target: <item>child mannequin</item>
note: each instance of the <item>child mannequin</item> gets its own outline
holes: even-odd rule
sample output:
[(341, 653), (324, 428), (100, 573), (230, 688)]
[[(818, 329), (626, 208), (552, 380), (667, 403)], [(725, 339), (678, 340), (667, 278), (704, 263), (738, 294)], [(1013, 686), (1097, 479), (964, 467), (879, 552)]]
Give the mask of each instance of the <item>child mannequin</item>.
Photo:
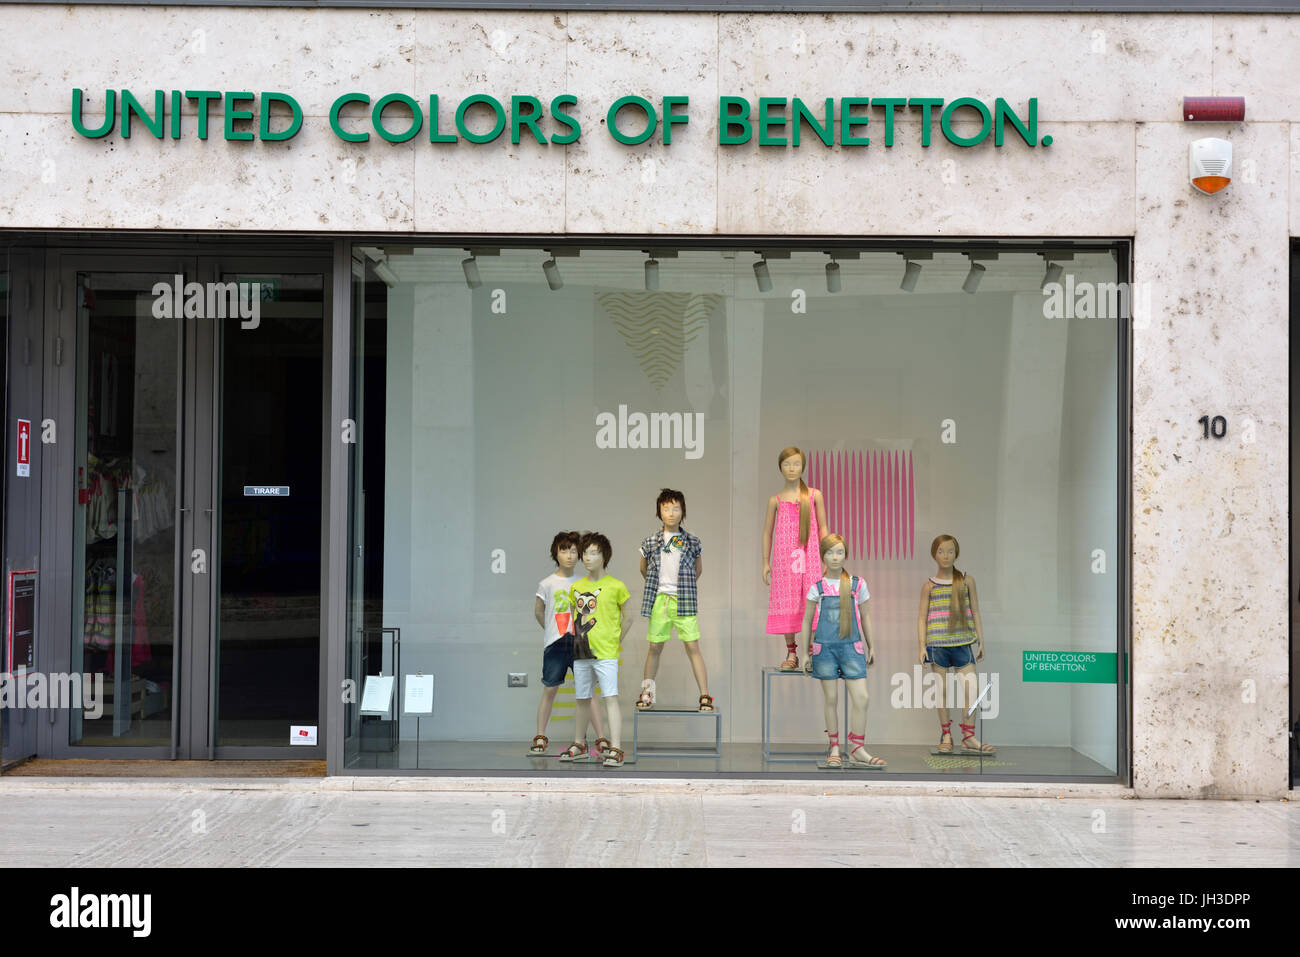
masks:
[(763, 541), (763, 581), (770, 586), (766, 634), (784, 634), (787, 656), (780, 668), (784, 671), (796, 671), (799, 667), (796, 638), (804, 619), (804, 598), (810, 586), (818, 580), (820, 573), (819, 541), (826, 524), (825, 506), (821, 492), (808, 487), (801, 477), (805, 469), (805, 456), (799, 448), (791, 446), (780, 452), (778, 463), (785, 482), (783, 489), (768, 500)]
[[(577, 706), (575, 741), (560, 759), (583, 760), (588, 751), (586, 741), (576, 741), (577, 734), (585, 733), (591, 710), (595, 685), (599, 683), (602, 695), (606, 700), (612, 744), (602, 750), (605, 767), (622, 767), (625, 752), (621, 749), (621, 716), (618, 700), (618, 658), (621, 645), (632, 624), (631, 616), (624, 614), (623, 607), (630, 595), (624, 583), (605, 572), (612, 555), (612, 548), (607, 537), (599, 533), (586, 533), (578, 545), (588, 575), (571, 586), (570, 593), (575, 612), (575, 654), (574, 669)], [(587, 647), (592, 657), (582, 657)]]
[(825, 768), (843, 768), (838, 742), (837, 678), (843, 677), (851, 702), (849, 768), (875, 770), (884, 769), (887, 762), (868, 753), (864, 746), (868, 702), (867, 665), (875, 662), (870, 614), (866, 607), (869, 597), (865, 582), (844, 570), (843, 565), (847, 552), (844, 537), (831, 533), (822, 538), (819, 546), (820, 558), (825, 564), (826, 574), (808, 590), (803, 629), (807, 637), (807, 660), (804, 670), (820, 680), (824, 696), (824, 712), (830, 744)]
[(656, 502), (656, 514), (663, 526), (645, 539), (641, 546), (640, 571), (646, 583), (641, 614), (650, 619), (648, 634), (649, 646), (637, 708), (645, 711), (655, 703), (655, 682), (662, 652), (675, 627), (677, 636), (683, 643), (700, 693), (698, 710), (709, 713), (715, 710), (713, 697), (709, 695), (706, 665), (698, 646), (697, 598), (696, 585), (702, 572), (701, 543), (699, 539), (679, 526), (685, 515), (684, 493), (664, 487)]
[[(941, 738), (936, 754), (951, 754), (953, 750), (948, 704), (945, 700), (946, 672), (960, 674), (964, 685), (964, 698), (967, 707), (976, 700), (975, 662), (982, 660), (984, 653), (982, 628), (974, 579), (955, 568), (955, 561), (959, 554), (959, 544), (954, 537), (942, 533), (933, 540), (930, 552), (937, 565), (937, 573), (923, 584), (917, 627), (921, 663), (930, 665), (932, 672), (939, 677), (938, 704)], [(975, 725), (959, 722), (962, 735), (961, 754), (992, 755), (997, 750), (975, 737)]]
[[(558, 690), (573, 662), (573, 618), (569, 589), (582, 577), (576, 570), (581, 535), (578, 531), (560, 532), (554, 536), (549, 554), (556, 567), (553, 573), (539, 583), (535, 603), (535, 616), (544, 633), (544, 648), (542, 668), (543, 690), (537, 713), (537, 731), (528, 750), (529, 756), (545, 757), (549, 741), (546, 732)], [(591, 724), (597, 736), (596, 744), (599, 749), (610, 742), (604, 738), (600, 710), (598, 706), (591, 712)], [(585, 735), (585, 728), (581, 728), (574, 735)]]

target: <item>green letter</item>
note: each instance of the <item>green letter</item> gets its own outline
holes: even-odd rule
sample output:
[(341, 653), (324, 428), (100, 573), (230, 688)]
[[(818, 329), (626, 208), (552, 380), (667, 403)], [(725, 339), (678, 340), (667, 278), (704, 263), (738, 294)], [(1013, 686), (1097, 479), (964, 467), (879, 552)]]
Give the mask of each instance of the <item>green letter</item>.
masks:
[[(543, 111), (542, 105), (536, 97), (527, 95), (513, 95), (512, 99), (511, 112), (511, 144), (518, 144), (520, 140), (520, 131), (522, 127), (527, 127), (538, 143), (546, 144), (547, 140), (538, 127), (538, 121)], [(520, 115), (520, 107), (525, 104), (530, 105), (530, 111), (526, 114)]]
[[(275, 92), (262, 92), (261, 97), (261, 110), (259, 132), (260, 138), (264, 141), (278, 141), (290, 139), (300, 131), (303, 118), (301, 107), (291, 95)], [(289, 106), (292, 118), (288, 128), (280, 132), (272, 132), (269, 127), (270, 113), (270, 106), (271, 102), (280, 102)]]
[(251, 140), (255, 137), (251, 131), (235, 131), (232, 124), (237, 120), (253, 120), (253, 112), (249, 110), (241, 110), (234, 108), (237, 101), (245, 100), (252, 101), (255, 95), (251, 92), (227, 92), (224, 116), (224, 139), (229, 140)]
[(575, 106), (578, 98), (572, 94), (562, 94), (552, 99), (550, 106), (551, 115), (558, 122), (569, 128), (569, 132), (558, 134), (551, 137), (551, 143), (568, 144), (576, 141), (580, 135), (580, 126), (577, 120), (570, 115), (563, 112), (560, 107)]
[(920, 107), (922, 111), (921, 146), (926, 147), (930, 146), (931, 130), (931, 122), (930, 111), (932, 107), (942, 106), (944, 101), (940, 98), (910, 98), (909, 107)]
[(164, 114), (164, 107), (165, 99), (164, 92), (160, 90), (155, 91), (155, 116), (151, 118), (131, 92), (124, 89), (122, 93), (122, 138), (129, 138), (131, 134), (131, 118), (133, 114), (141, 120), (155, 138), (162, 139), (165, 119)]
[(171, 120), (170, 137), (173, 139), (179, 139), (181, 134), (181, 93), (177, 90), (171, 90)]
[(429, 142), (434, 143), (446, 143), (457, 142), (458, 138), (455, 134), (442, 134), (438, 132), (439, 122), (438, 95), (431, 93), (429, 112)]
[(687, 96), (670, 96), (663, 97), (662, 102), (663, 130), (663, 143), (668, 146), (671, 142), (671, 125), (676, 124), (685, 124), (689, 122), (689, 116), (685, 114), (677, 115), (671, 112), (676, 105), (688, 106), (689, 100)]
[[(644, 142), (652, 136), (658, 126), (658, 119), (652, 104), (647, 100), (639, 96), (631, 95), (619, 98), (611, 106), (607, 114), (607, 127), (615, 140), (626, 145), (636, 145)], [(627, 136), (619, 130), (616, 121), (617, 114), (625, 106), (631, 105), (642, 109), (647, 119), (646, 126), (643, 132), (635, 136)]]
[(797, 97), (792, 100), (792, 143), (795, 147), (800, 146), (801, 124), (806, 121), (812, 128), (825, 146), (833, 146), (834, 140), (834, 110), (833, 99), (825, 98), (825, 118), (824, 125), (819, 124), (816, 119), (801, 100)]
[(1012, 125), (1029, 147), (1037, 144), (1037, 103), (1036, 98), (1029, 98), (1028, 103), (1028, 125), (1023, 125), (1004, 99), (999, 97), (995, 102), (995, 146), (1003, 146), (1003, 138), (1004, 120), (1009, 119)]
[(223, 98), (221, 92), (211, 91), (194, 91), (186, 90), (185, 94), (186, 98), (196, 101), (197, 121), (197, 132), (199, 139), (206, 140), (208, 136), (209, 101), (214, 100), (219, 101)]
[(72, 105), (72, 121), (75, 131), (81, 135), (90, 138), (100, 138), (107, 135), (112, 131), (116, 117), (115, 101), (117, 92), (109, 88), (105, 93), (105, 120), (101, 126), (92, 130), (83, 125), (82, 89), (74, 89)]
[(350, 133), (342, 129), (339, 123), (339, 114), (342, 107), (351, 102), (359, 102), (363, 104), (369, 104), (370, 100), (369, 95), (355, 92), (342, 94), (332, 104), (329, 116), (329, 122), (332, 129), (340, 139), (349, 142), (366, 142), (369, 138), (369, 133)]
[(869, 117), (854, 116), (851, 111), (854, 106), (863, 105), (869, 105), (870, 99), (866, 97), (842, 97), (841, 102), (840, 129), (840, 140), (841, 146), (867, 146), (870, 142), (869, 138), (864, 136), (856, 136), (853, 132), (853, 127), (860, 125), (866, 126), (869, 122)]
[[(991, 129), (992, 119), (989, 110), (980, 100), (969, 97), (963, 97), (951, 102), (945, 109), (941, 117), (941, 130), (948, 141), (963, 147), (970, 147), (978, 144), (986, 138)], [(982, 126), (980, 131), (976, 136), (968, 138), (958, 136), (951, 128), (951, 117), (957, 108), (967, 107), (976, 109), (980, 113), (982, 120)]]
[[(725, 145), (733, 145), (747, 143), (752, 135), (752, 126), (749, 119), (750, 106), (746, 98), (731, 96), (722, 96), (719, 102), (719, 143)], [(741, 108), (739, 113), (731, 114), (728, 109), (734, 104)], [(729, 131), (735, 126), (743, 128), (743, 133), (733, 134)]]
[[(407, 141), (418, 134), (423, 124), (423, 115), (417, 102), (410, 96), (400, 93), (389, 93), (376, 102), (372, 110), (372, 124), (381, 137), (387, 141), (395, 143)], [(408, 106), (412, 112), (412, 121), (408, 130), (400, 133), (392, 133), (385, 128), (382, 121), (382, 113), (385, 107), (393, 102), (399, 102)]]
[(885, 137), (884, 143), (886, 147), (892, 147), (894, 136), (894, 107), (904, 107), (907, 102), (905, 98), (873, 98), (871, 105), (875, 107), (884, 107)]
[[(504, 129), (506, 120), (504, 108), (500, 102), (489, 95), (483, 94), (477, 94), (467, 98), (460, 103), (455, 114), (455, 125), (461, 136), (473, 143), (482, 144), (490, 142), (499, 136)], [(491, 131), (486, 134), (474, 134), (464, 126), (464, 118), (468, 108), (479, 103), (484, 103), (491, 107), (496, 116), (496, 121)]]
[(773, 116), (768, 113), (769, 107), (779, 104), (784, 109), (786, 98), (764, 97), (759, 98), (758, 116), (759, 136), (758, 141), (760, 146), (771, 145), (786, 146), (787, 142), (784, 136), (770, 136), (767, 131), (770, 126), (784, 127), (787, 119), (783, 116)]

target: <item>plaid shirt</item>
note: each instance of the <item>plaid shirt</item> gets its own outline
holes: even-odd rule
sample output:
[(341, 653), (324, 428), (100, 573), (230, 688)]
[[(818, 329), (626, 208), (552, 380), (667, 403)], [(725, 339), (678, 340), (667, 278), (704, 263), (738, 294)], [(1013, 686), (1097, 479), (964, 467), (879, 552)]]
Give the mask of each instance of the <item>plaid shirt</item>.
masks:
[[(678, 575), (677, 588), (678, 615), (682, 617), (696, 616), (698, 603), (695, 561), (702, 551), (702, 544), (700, 539), (680, 527), (677, 534), (684, 538), (685, 546), (682, 552)], [(641, 555), (646, 559), (645, 589), (641, 611), (642, 617), (650, 617), (659, 588), (660, 556), (664, 542), (663, 527), (645, 538), (640, 548)]]

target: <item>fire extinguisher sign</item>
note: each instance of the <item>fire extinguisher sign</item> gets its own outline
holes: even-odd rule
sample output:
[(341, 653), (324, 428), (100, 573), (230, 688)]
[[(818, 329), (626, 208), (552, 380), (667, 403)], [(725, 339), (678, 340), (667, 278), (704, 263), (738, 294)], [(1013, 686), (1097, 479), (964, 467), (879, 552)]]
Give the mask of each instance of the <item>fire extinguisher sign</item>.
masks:
[(31, 459), (31, 420), (17, 419), (17, 477), (30, 477)]

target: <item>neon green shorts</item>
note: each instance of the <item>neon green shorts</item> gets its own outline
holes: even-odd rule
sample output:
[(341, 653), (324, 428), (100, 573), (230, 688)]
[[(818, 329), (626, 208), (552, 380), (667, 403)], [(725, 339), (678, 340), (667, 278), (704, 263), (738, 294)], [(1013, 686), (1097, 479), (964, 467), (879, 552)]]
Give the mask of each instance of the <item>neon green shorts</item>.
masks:
[(658, 594), (655, 599), (650, 618), (648, 640), (652, 643), (661, 643), (669, 640), (674, 626), (677, 630), (677, 637), (684, 642), (696, 641), (700, 638), (696, 616), (677, 617), (677, 596)]

